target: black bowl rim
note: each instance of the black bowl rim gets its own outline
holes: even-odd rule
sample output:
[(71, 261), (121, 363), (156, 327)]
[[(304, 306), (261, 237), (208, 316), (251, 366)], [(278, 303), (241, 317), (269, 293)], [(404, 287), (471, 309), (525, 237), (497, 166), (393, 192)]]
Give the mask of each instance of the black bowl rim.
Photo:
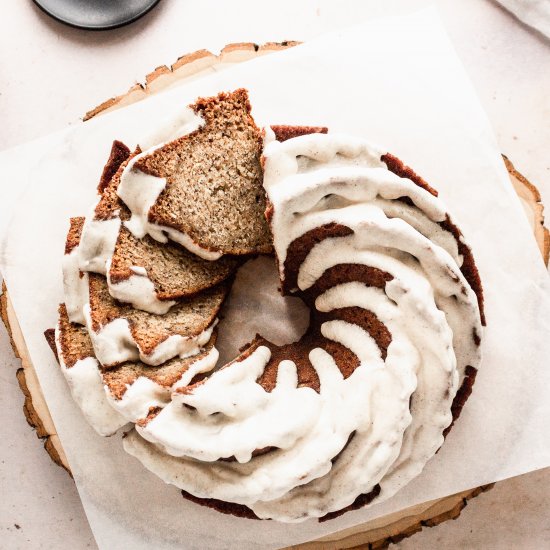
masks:
[(70, 19), (66, 19), (52, 12), (42, 4), (42, 0), (33, 0), (34, 4), (42, 11), (54, 19), (64, 24), (74, 28), (95, 31), (99, 31), (115, 29), (129, 24), (144, 16), (158, 4), (161, 0), (151, 0), (149, 4), (140, 11), (128, 18), (109, 25), (85, 25), (76, 23)]

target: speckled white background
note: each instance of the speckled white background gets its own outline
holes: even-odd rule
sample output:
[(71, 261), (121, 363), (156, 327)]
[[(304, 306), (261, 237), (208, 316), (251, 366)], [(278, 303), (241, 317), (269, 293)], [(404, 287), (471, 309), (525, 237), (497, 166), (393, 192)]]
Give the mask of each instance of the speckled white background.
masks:
[[(371, 15), (415, 9), (425, 1), (307, 1), (280, 0), (269, 7), (254, 1), (217, 2), (213, 1), (163, 0), (155, 10), (133, 26), (105, 33), (90, 33), (67, 28), (43, 15), (29, 0), (4, 0), (0, 29), (3, 45), (0, 50), (0, 150), (51, 132), (78, 120), (83, 113), (106, 98), (121, 92), (157, 65), (174, 61), (180, 54), (206, 47), (215, 50), (232, 41), (305, 40), (324, 31), (346, 26)], [(550, 41), (525, 27), (489, 0), (437, 1), (448, 31), (489, 116), (501, 148), (527, 177), (538, 184), (548, 205), (550, 199)], [(14, 374), (19, 362), (13, 357), (4, 329), (0, 331), (0, 398), (5, 420), (0, 427), (0, 548), (96, 548), (71, 478), (49, 460), (21, 413), (22, 399)], [(472, 501), (458, 520), (425, 531), (397, 545), (401, 548), (550, 548), (550, 470), (544, 470), (500, 483), (496, 488)]]

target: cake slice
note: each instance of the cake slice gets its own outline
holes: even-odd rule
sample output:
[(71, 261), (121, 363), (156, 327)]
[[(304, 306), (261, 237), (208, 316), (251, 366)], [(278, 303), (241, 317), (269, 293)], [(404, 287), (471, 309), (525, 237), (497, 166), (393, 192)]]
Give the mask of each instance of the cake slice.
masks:
[(262, 171), (260, 160), (262, 149), (262, 136), (250, 113), (251, 109), (246, 90), (240, 89), (230, 93), (222, 93), (215, 97), (200, 99), (189, 107), (200, 121), (194, 131), (162, 146), (153, 148), (134, 157), (123, 170), (117, 193), (132, 212), (132, 218), (126, 225), (136, 237), (141, 238), (147, 233), (157, 240), (164, 241), (169, 237), (199, 256), (213, 260), (225, 254), (240, 255), (272, 252), (270, 231), (264, 215), (266, 204), (262, 183)]
[(147, 235), (140, 239), (135, 237), (123, 225), (120, 230), (117, 242), (107, 270), (109, 292), (114, 298), (131, 304), (135, 307), (151, 313), (162, 313), (177, 301), (218, 284), (229, 278), (241, 263), (239, 258), (232, 256), (224, 256), (215, 262), (205, 260), (189, 252), (180, 246), (172, 243), (161, 244)]
[(158, 315), (135, 309), (131, 306), (119, 303), (109, 295), (106, 279), (102, 275), (89, 273), (89, 303), (83, 307), (86, 323), (96, 356), (104, 367), (113, 367), (126, 361), (139, 359), (148, 365), (157, 366), (175, 357), (185, 358), (197, 354), (210, 339), (217, 321), (216, 316), (229, 290), (229, 285), (225, 282), (180, 301), (164, 315)]
[[(108, 161), (105, 167), (98, 187), (101, 197), (87, 218), (75, 218), (72, 229), (73, 235), (68, 244), (66, 254), (72, 253), (72, 263), (76, 262), (81, 271), (102, 273), (108, 276), (109, 291), (113, 297), (148, 312), (160, 314), (165, 313), (176, 301), (218, 284), (232, 275), (241, 262), (239, 258), (226, 256), (216, 261), (209, 261), (192, 254), (180, 246), (172, 244), (163, 245), (147, 236), (143, 239), (136, 239), (126, 228), (122, 222), (129, 220), (131, 214), (116, 194), (122, 171), (130, 159), (139, 153), (139, 148), (132, 154), (124, 144), (115, 141)], [(78, 312), (74, 312), (68, 303), (70, 318), (76, 322), (83, 322)]]
[[(126, 361), (139, 359), (150, 365), (158, 365), (175, 357), (187, 357), (198, 353), (209, 340), (216, 322), (216, 316), (229, 290), (229, 282), (225, 281), (181, 300), (163, 316), (136, 309), (129, 305), (118, 302), (110, 294), (106, 277), (95, 273), (82, 273), (75, 262), (75, 255), (80, 243), (83, 218), (72, 218), (68, 234), (63, 265), (64, 285), (68, 316), (71, 321), (87, 325), (96, 356), (102, 365), (112, 367)], [(189, 276), (186, 272), (174, 274), (174, 278)], [(152, 269), (163, 269), (162, 264)]]
[(157, 367), (151, 367), (139, 362), (128, 362), (109, 370), (102, 367), (95, 357), (90, 338), (85, 328), (69, 321), (65, 305), (61, 304), (59, 308), (59, 319), (55, 333), (55, 344), (58, 360), (71, 389), (73, 397), (94, 429), (101, 435), (110, 435), (129, 422), (134, 422), (146, 416), (152, 408), (156, 410), (165, 406), (170, 400), (171, 393), (179, 387), (187, 385), (198, 375), (214, 368), (219, 354), (214, 347), (217, 334), (214, 333), (201, 352), (193, 357), (182, 359), (173, 359)]

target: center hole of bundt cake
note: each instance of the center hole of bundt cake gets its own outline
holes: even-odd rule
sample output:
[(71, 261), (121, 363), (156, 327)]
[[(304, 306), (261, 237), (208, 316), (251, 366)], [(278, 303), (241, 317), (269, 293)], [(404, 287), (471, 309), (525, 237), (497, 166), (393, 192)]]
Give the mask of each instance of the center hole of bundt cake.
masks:
[(261, 256), (245, 263), (238, 271), (230, 293), (221, 311), (217, 344), (216, 345), (220, 353), (219, 365), (224, 365), (239, 355), (239, 348), (251, 342), (256, 334), (260, 334), (274, 344), (281, 345), (298, 341), (305, 332), (309, 323), (309, 310), (301, 299), (293, 297), (283, 297), (279, 291), (280, 283), (277, 268), (273, 257)]

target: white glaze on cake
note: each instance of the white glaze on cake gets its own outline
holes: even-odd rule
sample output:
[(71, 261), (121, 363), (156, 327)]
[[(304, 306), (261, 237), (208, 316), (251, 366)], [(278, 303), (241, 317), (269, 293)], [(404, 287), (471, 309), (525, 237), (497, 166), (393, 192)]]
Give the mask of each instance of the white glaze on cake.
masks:
[(204, 330), (193, 336), (184, 336), (177, 334), (171, 335), (156, 346), (151, 353), (145, 353), (137, 342), (132, 333), (129, 321), (123, 317), (115, 319), (95, 330), (91, 315), (90, 305), (88, 302), (83, 308), (86, 324), (96, 357), (102, 365), (109, 366), (120, 364), (126, 361), (132, 361), (139, 360), (148, 365), (157, 366), (175, 357), (186, 358), (198, 354), (210, 339), (217, 320)]
[(95, 210), (96, 206), (94, 206), (89, 213), (85, 220), (78, 248), (79, 264), (79, 269), (83, 271), (90, 271), (105, 275), (107, 262), (111, 259), (114, 252), (120, 229), (121, 221), (118, 215), (108, 220), (99, 220), (95, 219)]
[[(269, 348), (261, 345), (242, 361), (231, 363), (189, 391), (176, 391), (170, 404), (151, 420), (137, 429), (146, 442), (134, 432), (124, 440), (125, 449), (161, 478), (197, 496), (248, 505), (259, 517), (294, 522), (340, 510), (380, 484), (381, 492), (374, 502), (385, 500), (419, 473), (443, 442), (443, 432), (452, 422), (451, 406), (467, 365), (477, 368), (481, 357), (476, 339), (482, 335), (477, 297), (460, 271), (462, 260), (454, 237), (438, 224), (448, 218), (443, 202), (409, 180), (391, 173), (381, 159), (382, 153), (361, 140), (345, 136), (313, 134), (266, 145), (264, 185), (273, 208), (271, 223), (281, 279), (286, 280), (285, 261), (290, 244), (310, 230), (333, 223), (351, 229), (349, 236), (326, 238), (314, 244), (299, 268), (296, 291), (310, 290), (328, 268), (342, 264), (366, 265), (391, 275), (383, 290), (353, 281), (335, 285), (316, 297), (315, 309), (323, 313), (350, 307), (371, 311), (392, 335), (385, 360), (371, 335), (359, 326), (339, 319), (322, 323), (322, 337), (342, 344), (358, 358), (359, 367), (345, 380), (331, 356), (321, 348), (311, 349), (309, 358), (320, 379), (320, 392), (297, 386), (296, 366), (291, 360), (280, 361), (276, 388), (268, 394), (256, 381), (270, 360)], [(253, 450), (276, 447), (261, 456), (253, 456)], [(232, 463), (218, 459), (236, 457)]]
[(157, 296), (154, 284), (148, 276), (146, 268), (139, 266), (131, 266), (130, 268), (133, 273), (130, 277), (119, 282), (113, 283), (110, 276), (110, 271), (111, 259), (107, 263), (107, 281), (110, 295), (114, 298), (122, 302), (131, 304), (134, 308), (155, 314), (162, 315), (168, 312), (172, 306), (176, 304), (176, 301), (166, 300), (159, 300)]
[(113, 409), (107, 398), (99, 369), (99, 362), (93, 357), (86, 357), (79, 360), (71, 367), (67, 367), (65, 361), (59, 339), (59, 325), (56, 325), (55, 340), (61, 370), (69, 386), (72, 397), (81, 410), (88, 422), (100, 436), (108, 436), (114, 433), (128, 422), (120, 413)]
[(190, 366), (172, 386), (164, 386), (144, 376), (138, 377), (131, 385), (127, 385), (127, 388), (121, 398), (115, 397), (106, 385), (105, 392), (110, 406), (130, 422), (135, 422), (146, 417), (151, 408), (163, 408), (169, 403), (172, 392), (178, 388), (187, 385), (197, 374), (208, 372), (214, 368), (218, 359), (218, 351), (213, 347), (207, 354), (194, 362)]
[[(128, 320), (123, 317), (115, 319), (103, 326), (98, 331), (94, 330), (91, 316), (88, 275), (79, 271), (80, 244), (63, 257), (63, 279), (67, 311), (70, 321), (86, 325), (97, 358), (102, 365), (114, 365), (129, 361), (139, 360), (151, 366), (159, 365), (175, 357), (185, 358), (199, 353), (204, 345), (208, 342), (218, 321), (216, 320), (202, 332), (193, 336), (172, 335), (161, 342), (150, 352), (145, 354), (132, 334)], [(128, 301), (130, 290), (142, 290), (141, 294), (137, 293), (139, 305), (145, 306), (155, 314), (165, 314), (175, 302), (158, 300), (152, 288), (152, 282), (147, 278), (145, 268), (133, 267), (134, 275), (114, 287), (122, 292), (113, 297), (122, 301)], [(107, 273), (111, 261), (107, 260)]]
[(88, 301), (88, 288), (89, 282), (87, 273), (80, 271), (79, 266), (79, 252), (78, 247), (74, 247), (69, 254), (64, 255), (62, 261), (63, 284), (66, 308), (69, 319), (72, 323), (85, 324), (85, 319), (83, 311), (83, 307)]

